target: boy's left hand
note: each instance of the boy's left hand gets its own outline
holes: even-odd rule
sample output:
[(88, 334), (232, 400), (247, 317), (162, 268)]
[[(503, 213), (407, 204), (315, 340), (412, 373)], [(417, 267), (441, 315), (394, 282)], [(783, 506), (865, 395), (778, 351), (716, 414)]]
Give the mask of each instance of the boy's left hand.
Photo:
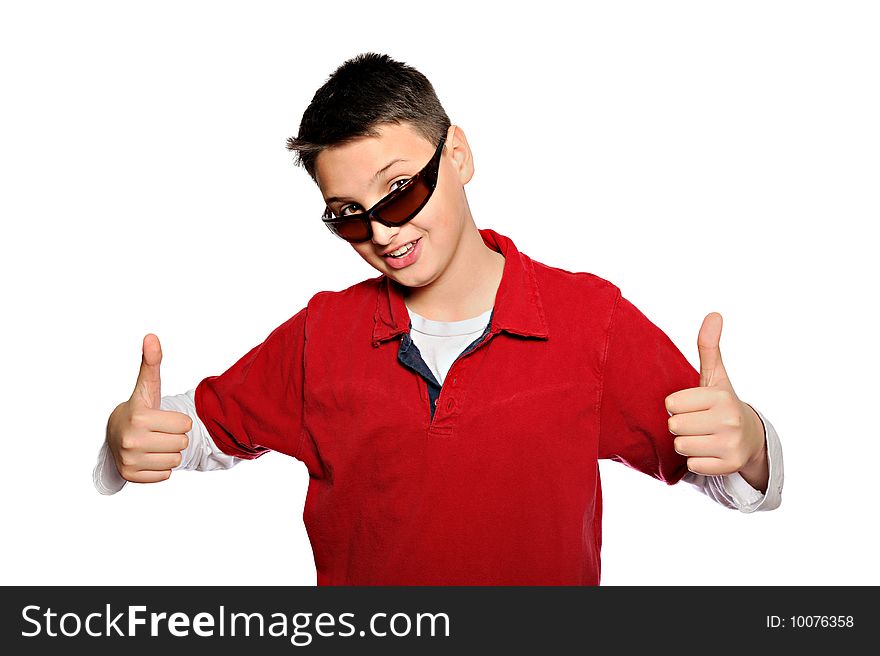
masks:
[(714, 312), (705, 317), (698, 336), (698, 345), (700, 361), (700, 387), (681, 390), (666, 397), (665, 404), (670, 415), (668, 425), (670, 432), (675, 435), (674, 448), (677, 453), (688, 457), (687, 466), (691, 472), (707, 475), (720, 475), (738, 472), (754, 487), (766, 486), (767, 467), (765, 437), (763, 422), (752, 408), (738, 398), (729, 380), (721, 358), (719, 345), (722, 326), (722, 316)]

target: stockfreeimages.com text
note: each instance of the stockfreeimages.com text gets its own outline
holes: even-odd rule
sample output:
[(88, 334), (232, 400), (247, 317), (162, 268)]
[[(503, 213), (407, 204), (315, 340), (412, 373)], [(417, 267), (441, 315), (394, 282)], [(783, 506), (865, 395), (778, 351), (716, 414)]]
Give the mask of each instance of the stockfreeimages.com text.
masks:
[(402, 637), (407, 636), (450, 637), (450, 619), (446, 613), (417, 613), (412, 617), (406, 613), (372, 613), (366, 628), (359, 629), (348, 620), (355, 618), (353, 613), (323, 613), (301, 612), (290, 615), (279, 612), (268, 614), (257, 612), (228, 612), (222, 604), (215, 612), (198, 612), (193, 615), (182, 612), (149, 612), (145, 605), (131, 605), (118, 612), (112, 610), (110, 604), (106, 604), (104, 610), (83, 615), (73, 612), (61, 613), (34, 605), (25, 606), (22, 610), (22, 619), (27, 626), (20, 634), (24, 637), (46, 636), (59, 638), (86, 635), (93, 637), (155, 637), (160, 636), (187, 637), (191, 635), (208, 638), (230, 636), (261, 637), (289, 637), (291, 644), (298, 646), (308, 646), (315, 635), (323, 637), (373, 636), (378, 637)]

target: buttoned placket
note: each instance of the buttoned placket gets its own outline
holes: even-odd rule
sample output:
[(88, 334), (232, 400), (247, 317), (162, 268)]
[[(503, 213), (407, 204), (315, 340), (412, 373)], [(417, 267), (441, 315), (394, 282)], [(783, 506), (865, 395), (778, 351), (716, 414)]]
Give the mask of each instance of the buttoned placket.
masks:
[[(408, 331), (402, 334), (398, 350), (398, 359), (402, 364), (415, 372), (425, 380), (427, 387), (429, 404), (430, 420), (433, 426), (436, 410), (442, 396), (441, 412), (445, 405), (445, 412), (449, 413), (454, 409), (456, 401), (454, 395), (441, 394), (444, 387), (440, 385), (422, 357), (420, 352), (410, 335), (412, 325), (410, 321)], [(459, 379), (460, 373), (456, 370), (459, 360), (466, 356), (479, 346), (490, 335), (494, 313), (494, 307), (482, 334), (463, 350), (452, 364), (446, 378), (449, 383), (447, 389), (451, 387), (460, 389), (461, 385)]]
[[(447, 375), (449, 386), (440, 386), (429, 371), (417, 349), (413, 347), (409, 333), (409, 319), (403, 287), (384, 275), (378, 280), (377, 297), (371, 341), (374, 348), (379, 348), (385, 342), (399, 337), (398, 358), (402, 365), (416, 372), (424, 380), (428, 393), (429, 415), (428, 437), (452, 437), (471, 391), (469, 383), (487, 352), (485, 346), (494, 336), (503, 331), (518, 336), (548, 340), (547, 325), (531, 260), (519, 253), (511, 240), (489, 229), (480, 229), (484, 244), (505, 256), (504, 272), (495, 297), (492, 316), (483, 335), (465, 349), (452, 364)], [(425, 397), (425, 388), (420, 388), (421, 399)]]

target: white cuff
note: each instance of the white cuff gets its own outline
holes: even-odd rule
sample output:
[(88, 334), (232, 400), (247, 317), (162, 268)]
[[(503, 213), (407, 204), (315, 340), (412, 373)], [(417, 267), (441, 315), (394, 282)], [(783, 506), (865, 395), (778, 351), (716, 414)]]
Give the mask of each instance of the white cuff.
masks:
[(743, 478), (739, 472), (734, 472), (729, 474), (720, 476), (720, 481), (725, 491), (730, 497), (737, 509), (748, 512), (744, 508), (755, 508), (765, 499), (766, 495), (754, 488)]
[(97, 462), (93, 472), (93, 482), (98, 492), (104, 495), (111, 495), (116, 493), (122, 489), (127, 482), (118, 472), (115, 462), (109, 449), (109, 445), (105, 440), (100, 449)]
[(708, 476), (688, 472), (683, 479), (720, 504), (744, 513), (773, 510), (781, 505), (781, 496), (784, 479), (784, 472), (781, 443), (773, 426), (758, 410), (749, 404), (759, 416), (764, 426), (769, 473), (766, 493), (762, 493), (750, 485), (738, 472), (717, 476)]
[(216, 445), (210, 435), (207, 428), (197, 415), (194, 397), (196, 389), (192, 389), (185, 393), (171, 396), (163, 396), (161, 400), (160, 409), (175, 411), (188, 415), (192, 420), (192, 428), (187, 434), (189, 441), (188, 447), (182, 451), (182, 457), (181, 464), (174, 470), (211, 471), (230, 468), (242, 461), (240, 458), (223, 453)]

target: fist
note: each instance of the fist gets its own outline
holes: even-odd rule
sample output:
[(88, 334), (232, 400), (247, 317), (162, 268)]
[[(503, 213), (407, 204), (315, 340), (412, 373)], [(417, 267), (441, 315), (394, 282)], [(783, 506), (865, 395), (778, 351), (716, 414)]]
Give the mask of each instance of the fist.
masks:
[(119, 405), (110, 416), (107, 428), (107, 441), (120, 475), (127, 481), (141, 483), (159, 482), (169, 478), (172, 469), (181, 464), (183, 451), (188, 445), (188, 433), (192, 428), (192, 420), (187, 414), (159, 409), (161, 400), (160, 369), (162, 354), (158, 337), (149, 333), (143, 340), (142, 359), (138, 376), (133, 392), (129, 400)]
[(765, 456), (765, 445), (763, 423), (752, 408), (738, 398), (732, 386), (721, 358), (719, 345), (723, 318), (717, 313), (711, 313), (705, 317), (698, 336), (698, 347), (700, 358), (700, 386), (678, 391), (666, 397), (665, 404), (669, 414), (668, 429), (674, 436), (674, 450), (688, 459), (687, 464), (689, 471), (706, 475), (722, 475), (740, 471), (755, 464)]

